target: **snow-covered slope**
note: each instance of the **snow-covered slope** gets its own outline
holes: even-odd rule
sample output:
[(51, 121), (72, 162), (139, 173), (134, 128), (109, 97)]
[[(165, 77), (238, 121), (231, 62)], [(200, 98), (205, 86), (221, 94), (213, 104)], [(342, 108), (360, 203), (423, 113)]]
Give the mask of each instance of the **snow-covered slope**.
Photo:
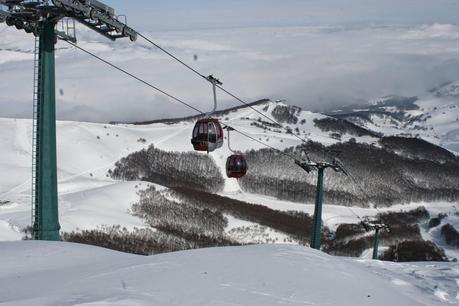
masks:
[[(144, 221), (131, 215), (130, 208), (139, 198), (137, 191), (147, 188), (150, 184), (139, 182), (119, 182), (108, 177), (107, 171), (114, 167), (115, 162), (129, 154), (152, 145), (162, 150), (184, 152), (192, 150), (190, 135), (194, 124), (194, 120), (185, 120), (174, 123), (157, 123), (148, 125), (102, 124), (75, 122), (58, 122), (57, 126), (60, 221), (63, 231), (68, 232), (80, 229), (93, 229), (105, 225), (120, 225), (129, 229), (146, 227)], [(0, 206), (0, 240), (16, 240), (21, 238), (20, 229), (30, 225), (31, 149), (31, 121), (23, 119), (0, 119), (0, 169), (5, 175), (0, 176), (0, 201), (9, 202)], [(358, 142), (373, 144), (379, 139), (372, 136), (358, 136), (344, 132), (339, 139), (317, 127), (314, 121), (330, 117), (290, 107), (282, 102), (265, 101), (254, 106), (256, 110), (273, 119), (273, 111), (279, 109), (290, 112), (290, 116), (285, 117), (284, 125), (304, 139), (310, 139), (329, 145), (354, 138)], [(223, 113), (217, 115), (221, 121), (271, 146), (282, 149), (301, 144), (301, 140), (282, 129), (267, 125), (267, 119), (249, 108), (243, 108)], [(225, 186), (222, 195), (251, 203), (264, 205), (277, 210), (289, 210), (313, 213), (313, 203), (300, 204), (248, 193), (242, 191), (237, 180), (225, 178)], [(250, 228), (251, 241), (270, 241), (287, 242), (291, 239), (268, 228), (259, 228), (258, 225), (227, 216), (229, 223), (226, 231), (242, 242), (249, 242), (248, 237), (241, 237), (236, 229), (244, 226)], [(324, 211), (324, 224), (334, 229), (342, 222), (358, 222), (352, 211), (345, 207), (328, 206)], [(232, 148), (241, 151), (264, 148), (264, 146), (232, 131)], [(224, 176), (226, 159), (231, 153), (226, 143), (222, 148), (209, 154)], [(360, 216), (374, 216), (378, 211), (374, 209), (356, 209), (355, 210)], [(435, 203), (446, 213), (453, 213), (450, 203)], [(411, 209), (421, 205), (430, 206), (426, 203), (418, 203), (403, 209)], [(434, 240), (442, 237), (432, 236)], [(396, 206), (392, 210), (402, 209)]]
[(386, 136), (397, 135), (412, 137), (420, 137), (427, 141), (443, 147), (459, 155), (459, 103), (457, 91), (458, 86), (458, 82), (451, 82), (433, 89), (419, 97), (408, 97), (388, 96), (370, 101), (370, 105), (351, 106), (335, 112), (330, 112), (334, 116), (346, 119), (358, 125)]
[(211, 305), (319, 305), (323, 306), (380, 305), (426, 306), (456, 304), (458, 290), (456, 280), (459, 276), (459, 267), (449, 264), (398, 264), (333, 257), (302, 247), (282, 245), (272, 246), (252, 246), (204, 249), (145, 257), (119, 253), (99, 248), (75, 244), (38, 242), (1, 242), (0, 247), (0, 302), (4, 305)]
[[(192, 150), (190, 137), (194, 121), (186, 121), (173, 124), (133, 125), (118, 125), (72, 122), (57, 122), (58, 173), (60, 205), (63, 230), (70, 230), (103, 224), (125, 224), (129, 227), (142, 225), (140, 221), (135, 222), (127, 213), (131, 203), (136, 200), (138, 188), (147, 187), (147, 184), (125, 183), (115, 181), (108, 177), (107, 173), (120, 158), (153, 144), (157, 148), (168, 151), (178, 151), (183, 152)], [(31, 120), (21, 119), (0, 119), (0, 168), (3, 175), (0, 178), (0, 201), (8, 201), (12, 203), (0, 206), (0, 216), (3, 222), (7, 222), (16, 228), (22, 228), (30, 223), (30, 207), (32, 132)], [(261, 116), (252, 110), (244, 108), (219, 116), (222, 121), (272, 146), (282, 149), (300, 144), (301, 140), (281, 129), (266, 130), (254, 125)], [(301, 136), (306, 139), (311, 138), (329, 145), (340, 141), (329, 137), (327, 133), (314, 126), (314, 119), (326, 116), (305, 111), (297, 113), (298, 123), (287, 125), (293, 130), (298, 129)], [(233, 149), (243, 151), (263, 148), (264, 146), (234, 132), (231, 138)], [(227, 157), (232, 153), (226, 145), (222, 148), (210, 154), (223, 174)], [(241, 191), (236, 179), (226, 179), (224, 192), (228, 194), (237, 194)], [(253, 107), (267, 116), (272, 116), (271, 111), (281, 103), (267, 102)], [(127, 219), (121, 217), (117, 219), (109, 216), (116, 213), (125, 214)], [(360, 137), (359, 141), (372, 141), (371, 137)], [(8, 233), (5, 238), (11, 238), (12, 233)], [(351, 138), (351, 134), (343, 138)], [(99, 220), (94, 222), (88, 220)]]
[[(160, 124), (141, 126), (93, 124), (74, 122), (58, 122), (58, 157), (59, 195), (61, 224), (64, 231), (120, 224), (129, 228), (145, 226), (143, 221), (129, 214), (130, 205), (138, 199), (137, 191), (146, 188), (148, 184), (116, 182), (107, 177), (107, 171), (122, 157), (153, 144), (160, 149), (170, 151), (191, 151), (190, 137), (193, 122), (186, 121), (173, 124)], [(134, 101), (138, 104), (146, 103), (152, 110), (139, 117), (145, 118), (161, 116), (161, 110), (155, 108), (161, 103), (169, 103), (149, 91), (135, 87), (128, 81), (101, 66), (95, 65), (85, 56), (61, 42), (57, 46), (58, 98), (58, 112), (66, 118), (71, 114), (75, 118), (82, 109), (89, 121), (94, 118), (87, 115), (95, 104), (106, 108), (112, 117), (115, 113), (131, 118), (126, 108), (116, 109), (121, 102)], [(20, 229), (30, 224), (31, 122), (27, 120), (0, 119), (0, 204), (0, 225), (0, 239), (10, 240), (21, 239)], [(172, 73), (158, 63), (166, 59), (145, 43), (133, 44), (124, 40), (114, 44), (96, 38), (84, 29), (77, 34), (83, 46), (163, 87), (182, 93), (172, 86), (179, 84), (188, 91), (183, 96), (193, 95), (192, 104), (204, 109), (208, 107), (209, 87), (190, 86), (182, 80), (181, 73)], [(365, 127), (388, 134), (419, 134), (428, 140), (446, 147), (454, 152), (457, 141), (454, 118), (457, 108), (453, 108), (455, 89), (448, 90), (444, 87), (417, 102), (421, 108), (405, 112), (412, 118), (420, 115), (421, 129), (416, 121), (406, 127), (402, 119), (393, 127), (391, 119), (375, 117)], [(9, 78), (0, 85), (2, 93), (18, 105), (25, 105), (29, 99), (24, 96), (26, 85), (31, 86), (33, 50), (33, 38), (9, 28), (2, 28), (2, 41), (0, 45), (0, 56), (1, 72)], [(246, 108), (220, 116), (221, 121), (231, 125), (263, 142), (280, 149), (297, 145), (302, 142), (296, 137), (266, 123), (266, 119)], [(326, 132), (317, 127), (314, 121), (330, 118), (324, 115), (292, 108), (295, 121), (288, 120), (282, 123), (304, 139), (310, 139), (328, 145), (354, 138), (358, 142), (376, 144), (378, 139), (370, 135), (360, 137), (353, 134)], [(183, 37), (175, 37), (173, 42), (167, 40), (165, 46), (174, 50), (181, 56), (188, 56), (199, 53), (200, 59), (196, 64), (204, 71), (219, 71), (208, 56), (218, 50), (225, 54), (223, 61), (228, 66), (225, 56), (232, 57), (234, 52), (245, 55), (252, 51), (235, 49), (225, 44), (210, 45), (201, 41), (182, 41)], [(289, 206), (294, 210), (312, 212), (312, 206), (271, 199), (260, 195), (243, 193), (236, 180), (226, 179), (223, 194), (228, 196), (282, 209)], [(334, 229), (342, 221), (357, 221), (347, 208), (333, 207), (325, 212), (325, 224)], [(232, 148), (241, 151), (264, 148), (259, 144), (233, 132)], [(226, 146), (210, 155), (224, 174), (225, 158), (231, 153)], [(282, 103), (268, 102), (253, 107), (270, 118), (275, 107), (289, 107)], [(229, 231), (240, 225), (254, 227), (258, 224), (249, 224), (230, 218)], [(260, 60), (269, 62), (276, 60), (260, 54), (251, 54), (250, 61)], [(166, 74), (175, 76), (172, 82), (164, 84), (162, 76)], [(177, 114), (182, 114), (183, 108), (167, 104)], [(279, 233), (270, 233), (269, 237), (284, 239)], [(368, 210), (363, 213), (374, 215), (376, 210)], [(25, 85), (19, 90), (10, 84)], [(131, 102), (133, 113), (139, 113)], [(116, 90), (101, 90), (101, 88), (116, 88)], [(388, 112), (397, 110), (386, 107)], [(88, 74), (90, 64), (92, 73)], [(89, 95), (80, 95), (83, 91)]]

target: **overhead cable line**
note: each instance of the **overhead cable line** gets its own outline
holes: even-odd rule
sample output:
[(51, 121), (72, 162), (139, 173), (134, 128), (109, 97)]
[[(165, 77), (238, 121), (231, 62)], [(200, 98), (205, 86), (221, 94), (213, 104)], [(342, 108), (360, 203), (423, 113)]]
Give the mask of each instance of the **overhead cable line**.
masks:
[[(207, 77), (176, 56), (147, 37), (143, 33), (136, 32), (138, 36), (142, 38), (166, 54), (203, 79), (209, 81)], [(259, 111), (247, 102), (242, 99), (223, 87), (222, 85), (215, 86), (224, 92), (244, 105), (250, 108), (257, 113), (285, 130), (290, 131), (290, 128), (284, 126), (276, 120)], [(292, 135), (297, 138), (303, 143), (307, 143), (309, 141), (293, 133), (292, 130)]]
[(150, 87), (172, 99), (196, 111), (201, 114), (205, 114), (203, 112), (193, 106), (174, 96), (166, 92), (146, 81), (140, 78), (120, 67), (108, 61), (89, 51), (67, 40), (62, 39), (64, 41), (76, 48), (93, 57), (101, 61), (115, 69), (125, 74)]
[(139, 32), (136, 32), (138, 36), (142, 38), (163, 52), (174, 59), (187, 68), (193, 72), (207, 81), (209, 81), (207, 77), (189, 65), (187, 64), (176, 56), (150, 39), (146, 37), (146, 36)]
[[(66, 42), (72, 46), (93, 57), (99, 60), (117, 70), (140, 82), (149, 87), (161, 93), (175, 101), (184, 105), (193, 110), (197, 112), (201, 115), (206, 115), (206, 113), (193, 106), (190, 104), (155, 86), (141, 78), (114, 64), (87, 50), (67, 40), (61, 39)], [(230, 127), (236, 132), (249, 139), (275, 151), (282, 155), (287, 157), (295, 161), (299, 160), (294, 156), (289, 154), (279, 149), (265, 143), (233, 127), (228, 125), (229, 124), (221, 123), (226, 127)], [(363, 220), (349, 207), (348, 208), (359, 220)]]
[[(155, 86), (141, 78), (114, 64), (87, 50), (67, 40), (61, 39), (66, 42), (72, 46), (93, 57), (99, 60), (117, 70), (133, 78), (147, 86), (161, 93), (175, 101), (184, 105), (193, 110), (197, 112), (201, 115), (206, 115), (206, 113), (202, 111), (188, 103), (161, 89)], [(235, 131), (244, 136), (266, 147), (274, 150), (281, 154), (290, 158), (294, 160), (298, 160), (294, 156), (286, 153), (251, 136), (231, 126)], [(229, 124), (222, 123), (225, 127), (229, 127)]]
[[(355, 177), (351, 174), (349, 174), (349, 177), (354, 181), (355, 185), (359, 188), (363, 195), (365, 200), (369, 203), (370, 203), (370, 197), (367, 192)], [(374, 207), (377, 211), (381, 220), (384, 221), (383, 213), (379, 209), (376, 205)]]

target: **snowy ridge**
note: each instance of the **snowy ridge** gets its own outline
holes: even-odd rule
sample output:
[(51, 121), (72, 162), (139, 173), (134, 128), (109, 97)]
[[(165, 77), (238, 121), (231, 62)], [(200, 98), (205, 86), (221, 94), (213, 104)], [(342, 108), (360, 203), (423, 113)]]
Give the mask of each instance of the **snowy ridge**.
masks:
[(434, 265), (421, 263), (397, 264), (372, 261), (347, 259), (329, 256), (317, 251), (296, 246), (271, 245), (203, 249), (144, 257), (120, 253), (95, 247), (64, 243), (32, 242), (1, 243), (0, 261), (2, 265), (0, 277), (0, 301), (7, 305), (202, 305), (315, 305), (328, 306), (373, 305), (377, 306), (396, 305), (412, 306), (456, 304), (458, 290), (455, 278), (459, 272), (456, 265), (438, 263)]
[(420, 97), (411, 97), (387, 96), (369, 101), (369, 106), (362, 105), (357, 107), (350, 107), (337, 113), (330, 113), (334, 116), (348, 120), (356, 124), (372, 131), (378, 132), (386, 136), (396, 135), (394, 136), (416, 137), (420, 138), (449, 150), (459, 156), (459, 103), (456, 92), (458, 87), (457, 82), (451, 82), (434, 89)]

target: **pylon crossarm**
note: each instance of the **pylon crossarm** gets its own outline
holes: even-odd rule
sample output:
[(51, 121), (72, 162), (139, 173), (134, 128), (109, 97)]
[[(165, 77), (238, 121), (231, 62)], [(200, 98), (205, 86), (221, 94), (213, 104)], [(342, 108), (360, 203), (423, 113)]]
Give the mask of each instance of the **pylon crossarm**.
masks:
[(117, 19), (114, 9), (98, 1), (94, 0), (84, 2), (68, 0), (53, 0), (51, 5), (44, 2), (12, 1), (0, 0), (0, 3), (8, 7), (7, 11), (2, 11), (0, 20), (4, 20), (9, 26), (14, 26), (20, 30), (24, 30), (29, 33), (33, 32), (37, 35), (36, 29), (39, 21), (44, 18), (50, 21), (56, 22), (64, 17), (69, 17), (76, 20), (102, 35), (112, 40), (127, 37), (132, 41), (137, 40), (137, 32), (124, 23)]
[(367, 233), (368, 232), (372, 230), (372, 228), (369, 223), (368, 223), (364, 221), (363, 221), (360, 223)]
[(371, 221), (368, 219), (365, 220), (361, 222), (361, 224), (365, 229), (367, 232), (375, 230), (382, 231), (390, 232), (391, 231), (390, 226), (387, 225), (383, 223), (377, 222), (379, 221)]
[(299, 166), (308, 173), (310, 173), (313, 169), (318, 167), (318, 165), (319, 164), (308, 161), (305, 161), (295, 160), (295, 164)]

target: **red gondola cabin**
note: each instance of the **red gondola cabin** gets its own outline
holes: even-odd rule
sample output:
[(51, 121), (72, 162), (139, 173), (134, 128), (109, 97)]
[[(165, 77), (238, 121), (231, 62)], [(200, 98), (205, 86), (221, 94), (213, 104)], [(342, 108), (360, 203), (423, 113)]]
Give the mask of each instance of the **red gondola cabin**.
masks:
[(218, 119), (208, 118), (206, 119), (202, 119), (197, 121), (193, 130), (192, 138), (191, 143), (193, 144), (194, 150), (199, 151), (204, 151), (211, 152), (223, 145), (223, 130), (220, 124)]
[(246, 175), (248, 167), (247, 164), (246, 160), (243, 155), (232, 155), (227, 158), (226, 169), (227, 177), (230, 178), (236, 178), (238, 179)]

